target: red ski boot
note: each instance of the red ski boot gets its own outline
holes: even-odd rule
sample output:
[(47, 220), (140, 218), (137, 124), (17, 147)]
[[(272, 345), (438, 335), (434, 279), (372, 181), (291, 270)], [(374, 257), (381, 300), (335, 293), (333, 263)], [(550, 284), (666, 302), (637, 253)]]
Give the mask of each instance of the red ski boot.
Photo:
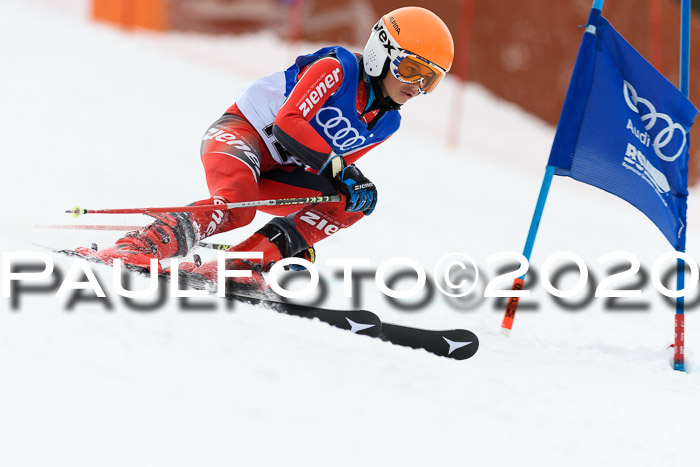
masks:
[[(153, 223), (138, 231), (128, 233), (125, 237), (117, 241), (114, 246), (101, 250), (95, 250), (90, 248), (80, 247), (75, 250), (80, 255), (109, 265), (113, 264), (113, 259), (120, 259), (126, 264), (140, 268), (149, 269), (151, 259), (163, 259), (174, 256), (185, 255), (195, 242), (194, 229), (186, 213), (167, 213), (154, 215), (157, 220)], [(158, 272), (162, 273), (162, 267), (158, 264)]]
[[(250, 270), (255, 272), (260, 277), (260, 273), (269, 271), (273, 264), (281, 259), (281, 255), (279, 250), (275, 244), (271, 242), (268, 238), (260, 233), (256, 232), (250, 237), (239, 244), (226, 250), (226, 252), (255, 252), (262, 253), (263, 259), (255, 258), (227, 259), (224, 267), (228, 270)], [(214, 282), (218, 281), (218, 259), (203, 264), (191, 271), (201, 275)]]
[[(149, 269), (151, 259), (157, 259), (150, 250), (143, 249), (138, 246), (126, 241), (131, 239), (127, 237), (120, 240), (113, 246), (100, 250), (84, 247), (79, 247), (75, 249), (76, 253), (85, 258), (109, 265), (112, 265), (115, 259), (120, 259), (124, 264), (140, 268)], [(158, 273), (162, 272), (160, 264), (158, 262)]]
[[(287, 223), (274, 219), (247, 239), (235, 246), (225, 251), (230, 252), (253, 252), (262, 253), (262, 258), (234, 258), (226, 260), (225, 265), (226, 270), (252, 270), (254, 282), (263, 283), (262, 272), (268, 272), (273, 265), (280, 260), (292, 256), (299, 256), (313, 262), (313, 248), (308, 246), (296, 230), (289, 227)], [(191, 272), (201, 275), (214, 282), (218, 282), (218, 259), (206, 263), (196, 268)]]

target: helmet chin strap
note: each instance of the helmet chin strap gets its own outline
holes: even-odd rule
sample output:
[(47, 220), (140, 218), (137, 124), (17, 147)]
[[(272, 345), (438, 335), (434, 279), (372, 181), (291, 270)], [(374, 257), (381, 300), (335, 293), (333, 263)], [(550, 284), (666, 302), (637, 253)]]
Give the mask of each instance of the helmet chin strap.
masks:
[(381, 74), (377, 77), (372, 77), (365, 74), (365, 75), (369, 80), (373, 96), (377, 103), (380, 110), (387, 111), (399, 110), (402, 107), (387, 96), (385, 98), (380, 82), (387, 76), (389, 69), (389, 59), (387, 59), (385, 63)]
[(400, 109), (401, 105), (396, 103), (390, 98), (384, 96), (380, 83), (382, 79), (386, 76), (389, 68), (389, 63), (388, 58), (385, 64), (382, 73), (377, 77), (371, 77), (365, 73), (364, 66), (361, 56), (357, 58), (360, 69), (360, 76), (363, 82), (369, 84), (369, 95), (365, 109), (363, 114), (370, 110), (375, 104), (379, 111), (368, 125), (368, 130), (371, 130), (386, 112)]
[(401, 104), (395, 103), (389, 96), (384, 97), (379, 78), (370, 77), (370, 83), (377, 103), (380, 109), (387, 111), (398, 110), (401, 108)]

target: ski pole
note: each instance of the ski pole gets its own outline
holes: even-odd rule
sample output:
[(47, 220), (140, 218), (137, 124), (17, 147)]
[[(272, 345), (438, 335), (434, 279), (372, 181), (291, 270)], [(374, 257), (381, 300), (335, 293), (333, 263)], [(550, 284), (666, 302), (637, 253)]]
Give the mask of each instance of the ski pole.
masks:
[(216, 243), (204, 242), (199, 242), (198, 245), (201, 248), (211, 249), (225, 251), (233, 247), (235, 245), (225, 244)]
[(68, 224), (64, 225), (58, 224), (46, 225), (48, 224), (35, 225), (35, 228), (48, 229), (74, 230), (109, 231), (131, 231), (140, 229), (144, 226), (134, 225), (92, 225)]
[(231, 203), (209, 205), (191, 206), (167, 207), (137, 208), (103, 209), (83, 209), (76, 205), (70, 210), (64, 212), (70, 213), (76, 218), (85, 214), (144, 214), (174, 212), (205, 212), (219, 210), (227, 210), (239, 208), (266, 206), (277, 206), (303, 204), (312, 204), (337, 202), (341, 201), (341, 197), (337, 194), (332, 196), (323, 196), (300, 198), (294, 198), (263, 200), (250, 201)]

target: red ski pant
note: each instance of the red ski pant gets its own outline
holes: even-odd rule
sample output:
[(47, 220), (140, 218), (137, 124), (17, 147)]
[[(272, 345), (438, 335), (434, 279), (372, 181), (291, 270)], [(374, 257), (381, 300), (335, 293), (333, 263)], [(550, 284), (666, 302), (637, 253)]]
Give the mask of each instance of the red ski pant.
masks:
[[(308, 197), (337, 194), (337, 190), (325, 178), (296, 165), (281, 165), (272, 159), (266, 146), (253, 126), (240, 116), (227, 114), (214, 123), (204, 137), (201, 148), (201, 157), (211, 198), (200, 201), (194, 204), (220, 204), (261, 199)], [(291, 217), (298, 231), (310, 246), (332, 234), (357, 222), (364, 214), (345, 211), (345, 199), (340, 202), (311, 205), (273, 206), (260, 207), (259, 210), (275, 215)], [(250, 224), (255, 216), (257, 208), (242, 208), (233, 210), (191, 214), (196, 232), (203, 238)]]

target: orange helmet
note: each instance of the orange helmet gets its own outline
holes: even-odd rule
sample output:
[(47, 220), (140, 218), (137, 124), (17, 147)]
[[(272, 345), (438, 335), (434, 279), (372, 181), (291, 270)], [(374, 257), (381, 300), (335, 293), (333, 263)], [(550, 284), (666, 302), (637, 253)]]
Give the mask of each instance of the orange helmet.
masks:
[(363, 59), (365, 71), (370, 77), (382, 77), (390, 70), (393, 76), (401, 81), (411, 83), (418, 82), (422, 92), (427, 93), (432, 91), (452, 65), (454, 54), (454, 45), (450, 31), (441, 19), (429, 10), (418, 7), (403, 7), (386, 14), (376, 23), (364, 50)]

